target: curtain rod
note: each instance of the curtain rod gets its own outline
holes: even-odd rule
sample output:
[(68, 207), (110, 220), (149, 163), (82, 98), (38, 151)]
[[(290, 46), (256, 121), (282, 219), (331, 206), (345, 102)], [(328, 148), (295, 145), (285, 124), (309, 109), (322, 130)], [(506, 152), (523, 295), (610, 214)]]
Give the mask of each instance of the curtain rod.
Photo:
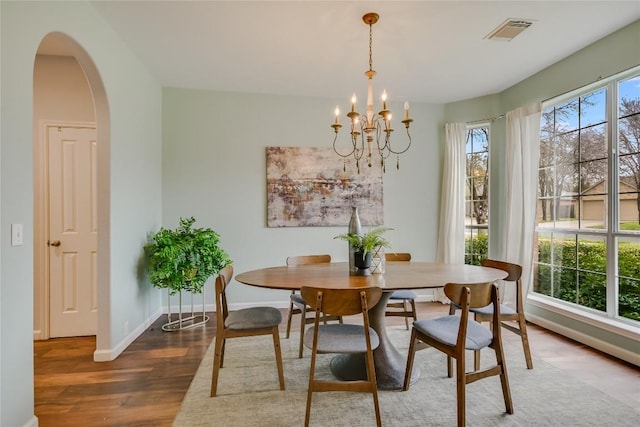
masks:
[(492, 122), (496, 120), (501, 119), (505, 117), (505, 114), (501, 114), (495, 117), (480, 119), (466, 122), (466, 124), (471, 125), (469, 124), (474, 124), (488, 122)]

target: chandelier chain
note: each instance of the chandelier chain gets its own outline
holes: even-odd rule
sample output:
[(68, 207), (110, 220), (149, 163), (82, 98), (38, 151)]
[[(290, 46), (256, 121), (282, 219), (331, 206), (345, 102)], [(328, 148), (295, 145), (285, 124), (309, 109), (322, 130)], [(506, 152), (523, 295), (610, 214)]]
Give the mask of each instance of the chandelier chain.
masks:
[(369, 26), (369, 70), (372, 71), (372, 28), (373, 24), (370, 23)]

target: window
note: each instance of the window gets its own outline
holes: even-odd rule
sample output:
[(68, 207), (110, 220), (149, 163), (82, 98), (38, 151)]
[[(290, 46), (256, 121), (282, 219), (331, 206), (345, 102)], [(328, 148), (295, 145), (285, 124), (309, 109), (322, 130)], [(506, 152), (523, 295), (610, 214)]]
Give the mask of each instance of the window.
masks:
[(534, 291), (610, 318), (625, 321), (640, 320), (640, 70), (640, 68), (609, 79), (580, 93), (546, 105), (542, 113), (538, 187), (537, 220), (537, 258), (534, 263)]
[(468, 129), (466, 145), (466, 179), (465, 202), (465, 264), (480, 265), (481, 260), (487, 257), (488, 251), (488, 236), (489, 202), (488, 196), (489, 188), (489, 157), (489, 126), (480, 126)]

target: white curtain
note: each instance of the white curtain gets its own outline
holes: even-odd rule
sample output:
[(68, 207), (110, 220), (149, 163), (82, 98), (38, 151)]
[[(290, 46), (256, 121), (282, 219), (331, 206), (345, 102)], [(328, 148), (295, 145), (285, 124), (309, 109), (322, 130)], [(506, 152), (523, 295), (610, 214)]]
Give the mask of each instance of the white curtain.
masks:
[[(537, 187), (540, 135), (541, 103), (536, 103), (532, 105), (521, 107), (506, 114), (507, 135), (506, 142), (506, 191), (505, 224), (502, 235), (503, 241), (501, 259), (521, 265), (523, 269), (522, 277), (523, 297), (526, 300), (531, 285), (536, 211), (537, 205)], [(515, 300), (515, 292), (503, 294), (503, 300), (511, 306)]]
[[(444, 159), (438, 241), (437, 250), (437, 262), (464, 264), (465, 242), (464, 228), (465, 224), (465, 190), (466, 166), (465, 151), (467, 130), (465, 123), (446, 123), (445, 128), (446, 140), (445, 144)], [(442, 289), (436, 289), (434, 293), (434, 299), (445, 303), (449, 302)]]

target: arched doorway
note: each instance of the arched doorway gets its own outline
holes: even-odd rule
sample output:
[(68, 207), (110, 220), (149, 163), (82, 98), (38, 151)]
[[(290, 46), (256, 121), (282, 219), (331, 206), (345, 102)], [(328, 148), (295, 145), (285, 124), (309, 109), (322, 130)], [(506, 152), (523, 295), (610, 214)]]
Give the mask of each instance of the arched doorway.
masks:
[[(95, 198), (90, 204), (89, 209), (93, 226), (97, 232), (94, 253), (90, 274), (95, 278), (95, 287), (89, 297), (94, 299), (93, 305), (97, 310), (94, 330), (84, 330), (83, 335), (95, 334), (98, 350), (102, 341), (109, 345), (109, 291), (110, 285), (109, 254), (109, 113), (105, 90), (98, 71), (89, 54), (69, 36), (55, 32), (43, 38), (34, 61), (34, 242), (34, 339), (46, 339), (50, 337), (51, 325), (50, 301), (52, 294), (49, 284), (50, 251), (57, 246), (57, 241), (50, 238), (49, 216), (50, 212), (49, 185), (47, 178), (49, 174), (49, 160), (46, 148), (49, 143), (47, 130), (63, 124), (71, 124), (70, 128), (95, 127), (95, 139), (94, 165), (88, 169), (94, 176), (95, 188), (90, 190)], [(45, 106), (57, 103), (55, 99), (37, 99), (41, 97), (56, 97), (55, 91), (44, 91), (36, 85), (56, 76), (55, 72), (39, 74), (44, 63), (48, 63), (50, 70), (73, 70), (56, 74), (63, 79), (74, 80), (80, 94), (84, 83), (89, 97), (90, 106), (86, 101), (87, 94), (79, 96), (75, 102), (59, 103), (60, 108), (55, 114)], [(74, 83), (70, 81), (60, 81), (60, 87), (74, 87)], [(47, 88), (56, 87), (56, 81), (49, 81)], [(65, 262), (74, 263), (73, 256), (69, 256)], [(59, 126), (58, 130), (67, 128)], [(71, 152), (70, 159), (75, 155)]]

